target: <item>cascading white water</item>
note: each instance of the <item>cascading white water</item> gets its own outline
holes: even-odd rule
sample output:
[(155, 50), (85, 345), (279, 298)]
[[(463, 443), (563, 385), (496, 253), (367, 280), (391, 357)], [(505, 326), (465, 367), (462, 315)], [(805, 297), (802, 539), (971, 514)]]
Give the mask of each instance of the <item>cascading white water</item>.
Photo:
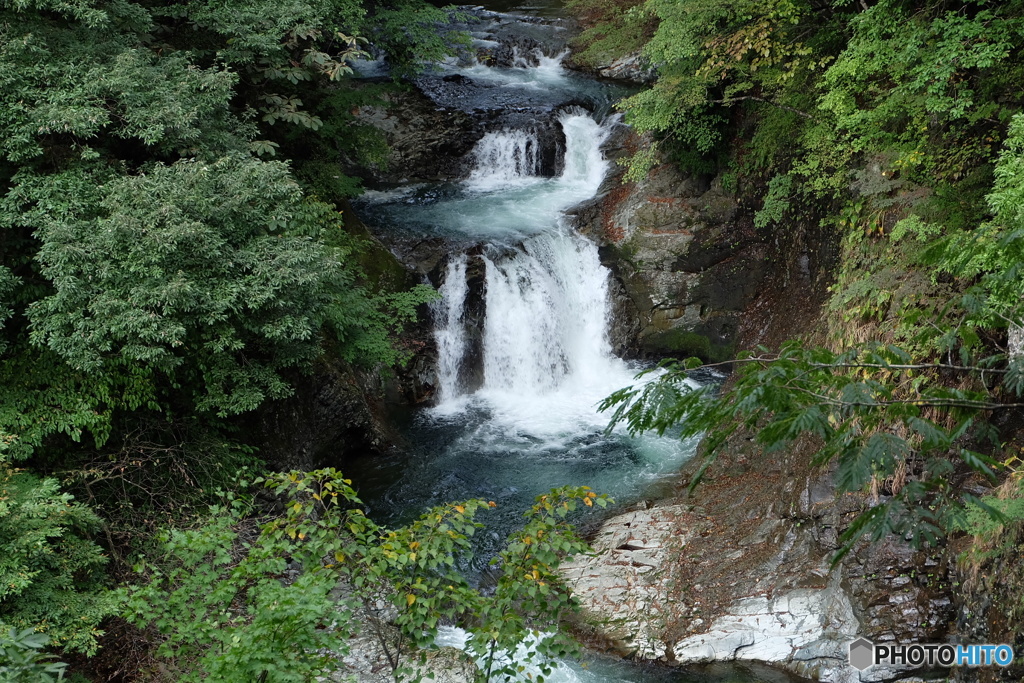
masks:
[(611, 127), (617, 124), (618, 118), (614, 117), (603, 125), (598, 124), (590, 115), (581, 110), (574, 109), (563, 112), (559, 117), (566, 139), (566, 146), (564, 166), (561, 176), (562, 182), (588, 194), (586, 198), (593, 196), (597, 191), (607, 172), (609, 165), (601, 150), (610, 133)]
[(445, 72), (465, 76), (479, 82), (504, 87), (534, 90), (569, 87), (572, 82), (571, 75), (562, 67), (562, 63), (569, 53), (568, 49), (549, 56), (537, 48), (525, 55), (519, 53), (518, 48), (513, 47), (512, 67), (504, 68), (496, 68), (479, 62), (474, 55), (468, 62), (456, 59), (452, 59), (441, 65)]
[(594, 196), (599, 189), (609, 165), (599, 150), (615, 121), (611, 119), (602, 124), (580, 109), (563, 111), (558, 117), (565, 139), (564, 169), (557, 178), (536, 176), (536, 159), (541, 153), (534, 134), (523, 131), (503, 131), (490, 134), (479, 141), (473, 153), (475, 167), (469, 178), (461, 184), (456, 193), (438, 201), (421, 202), (416, 200), (416, 188), (378, 193), (367, 193), (363, 199), (382, 204), (379, 210), (387, 213), (395, 224), (408, 226), (419, 235), (425, 230), (463, 241), (468, 237), (478, 241), (514, 245), (534, 235), (565, 231), (558, 223), (562, 212)]
[[(556, 179), (537, 179), (545, 183), (525, 197), (514, 197), (519, 216), (532, 214), (540, 233), (514, 247), (499, 248), (484, 256), (487, 312), (483, 337), (484, 357), (484, 394), (496, 399), (505, 396), (501, 403), (515, 402), (515, 397), (550, 393), (570, 380), (578, 384), (596, 376), (608, 377), (609, 364), (622, 365), (611, 354), (607, 339), (608, 310), (607, 271), (600, 263), (595, 246), (564, 225), (560, 211), (595, 194), (608, 167), (599, 148), (609, 132), (583, 111), (566, 111), (558, 117), (566, 138), (564, 172)], [(460, 321), (467, 291), (465, 281), (466, 257), (463, 253), (449, 262), (441, 289), (442, 299), (435, 307), (436, 337), (438, 346), (439, 406), (448, 413), (459, 396), (458, 372), (465, 349), (465, 332)], [(535, 176), (539, 145), (535, 133), (507, 130), (486, 135), (474, 149), (476, 167), (465, 185), (474, 190), (506, 188), (516, 180)]]
[[(487, 248), (482, 257), (485, 269), (486, 314), (483, 332), (483, 385), (473, 396), (490, 410), (492, 424), (501, 431), (529, 435), (550, 444), (601, 428), (608, 418), (596, 412), (596, 403), (616, 389), (632, 383), (633, 370), (612, 355), (608, 338), (610, 311), (607, 269), (601, 265), (596, 245), (573, 231), (566, 223), (561, 211), (596, 194), (609, 165), (600, 151), (610, 126), (601, 126), (583, 110), (571, 110), (558, 116), (567, 141), (563, 171), (558, 178), (536, 179), (539, 184), (519, 191), (498, 182), (498, 178), (522, 179), (529, 143), (536, 154), (536, 138), (522, 131), (503, 131), (484, 138), (475, 149), (476, 168), (465, 185), (475, 191), (486, 185), (492, 192), (487, 206), (507, 208), (504, 215), (536, 226), (525, 239), (510, 245), (506, 240)], [(452, 299), (467, 291), (451, 283), (460, 262), (450, 264), (443, 289), (444, 313), (438, 315), (440, 398), (437, 412), (450, 414), (468, 406), (458, 393), (459, 345), (450, 341), (456, 333), (451, 316), (463, 306)], [(481, 237), (494, 235), (493, 225), (475, 226)]]
[(569, 378), (587, 374), (610, 358), (606, 329), (608, 319), (607, 272), (600, 264), (593, 244), (570, 232), (558, 232), (534, 238), (524, 243), (522, 251), (505, 258), (486, 259), (487, 315), (484, 333), (484, 366), (485, 390), (502, 390), (525, 395), (536, 395), (556, 388)]
[(486, 134), (477, 144), (474, 150), (476, 165), (465, 185), (474, 190), (486, 191), (507, 188), (515, 184), (521, 184), (524, 179), (535, 178), (540, 171), (539, 141), (536, 132), (521, 130), (505, 130)]
[(466, 334), (462, 319), (465, 301), (468, 289), (466, 277), (467, 258), (465, 253), (459, 253), (450, 260), (446, 267), (445, 278), (439, 290), (442, 298), (432, 303), (433, 313), (437, 323), (434, 332), (438, 353), (438, 375), (439, 379), (438, 399), (441, 404), (460, 396), (459, 370), (466, 347)]
[(618, 388), (632, 384), (634, 371), (611, 353), (608, 337), (610, 310), (607, 269), (601, 265), (595, 244), (564, 227), (525, 241), (519, 251), (485, 259), (487, 292), (483, 345), (484, 383), (476, 395), (489, 406), (494, 424), (503, 430), (540, 439), (547, 444), (554, 444), (602, 429), (608, 418), (595, 410), (598, 402)]

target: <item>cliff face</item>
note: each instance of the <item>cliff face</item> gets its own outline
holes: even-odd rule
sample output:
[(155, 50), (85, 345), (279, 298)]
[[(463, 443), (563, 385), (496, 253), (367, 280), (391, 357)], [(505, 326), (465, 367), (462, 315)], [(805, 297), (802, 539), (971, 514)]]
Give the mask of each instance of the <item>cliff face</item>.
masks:
[(605, 523), (595, 539), (596, 557), (576, 560), (565, 571), (583, 605), (586, 623), (620, 653), (679, 665), (718, 661), (753, 660), (771, 663), (804, 677), (833, 682), (929, 679), (929, 672), (874, 667), (863, 675), (847, 665), (847, 643), (862, 636), (877, 642), (936, 642), (944, 639), (955, 616), (948, 563), (943, 550), (916, 551), (895, 537), (875, 545), (860, 544), (833, 569), (830, 565), (840, 536), (861, 508), (874, 502), (864, 495), (837, 495), (829, 471), (815, 470), (810, 464), (816, 445), (805, 441), (788, 453), (765, 455), (746, 434), (734, 438), (694, 492), (613, 518)]
[[(565, 571), (585, 609), (585, 631), (621, 653), (680, 665), (733, 659), (769, 662), (799, 675), (836, 683), (945, 677), (940, 673), (874, 667), (863, 675), (847, 665), (847, 644), (861, 635), (877, 642), (942, 642), (948, 637), (957, 615), (954, 563), (944, 548), (917, 551), (895, 536), (875, 545), (859, 544), (834, 569), (831, 565), (839, 539), (859, 512), (885, 499), (862, 494), (838, 494), (830, 470), (812, 467), (817, 444), (805, 438), (784, 452), (764, 453), (749, 433), (738, 433), (727, 443), (703, 481), (691, 494), (685, 488), (697, 465), (684, 472), (677, 497), (610, 519), (596, 535), (597, 556), (574, 561)], [(725, 190), (720, 179), (688, 178), (666, 163), (638, 184), (622, 184), (620, 177), (610, 178), (601, 197), (574, 211), (578, 227), (602, 245), (602, 253), (616, 280), (616, 346), (647, 357), (694, 355), (716, 362), (761, 344), (772, 347), (791, 337), (812, 336), (827, 323), (822, 307), (839, 250), (837, 239), (813, 218), (761, 234), (753, 228), (752, 207), (758, 205), (757, 187), (736, 194)], [(619, 156), (641, 142), (624, 129), (611, 153)]]
[[(611, 336), (618, 352), (652, 358), (667, 356), (697, 356), (710, 363), (733, 358), (738, 350), (762, 343), (778, 342), (799, 328), (808, 329), (826, 293), (830, 268), (836, 259), (837, 244), (812, 223), (788, 226), (784, 233), (754, 229), (752, 208), (757, 199), (726, 185), (722, 177), (697, 177), (683, 174), (671, 163), (659, 165), (640, 182), (624, 183), (621, 165), (607, 178), (598, 196), (571, 211), (576, 229), (600, 244), (603, 262), (612, 271), (615, 319)], [(607, 145), (606, 154), (616, 162), (645, 144), (627, 127), (622, 125)]]

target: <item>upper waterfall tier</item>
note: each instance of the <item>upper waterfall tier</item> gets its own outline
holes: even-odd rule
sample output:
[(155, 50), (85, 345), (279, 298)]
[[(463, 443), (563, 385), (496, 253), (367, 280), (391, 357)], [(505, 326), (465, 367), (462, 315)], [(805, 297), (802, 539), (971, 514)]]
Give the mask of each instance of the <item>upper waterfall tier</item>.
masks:
[(368, 193), (362, 202), (374, 204), (372, 221), (380, 225), (418, 235), (429, 234), (513, 245), (525, 238), (555, 229), (563, 211), (593, 196), (599, 188), (609, 164), (602, 156), (601, 146), (618, 119), (612, 118), (600, 123), (583, 110), (576, 108), (561, 112), (557, 118), (565, 140), (560, 173), (554, 177), (537, 176), (540, 141), (531, 130), (503, 130), (490, 133), (478, 143), (472, 155), (476, 165), (467, 181), (455, 186), (418, 186), (397, 191)]

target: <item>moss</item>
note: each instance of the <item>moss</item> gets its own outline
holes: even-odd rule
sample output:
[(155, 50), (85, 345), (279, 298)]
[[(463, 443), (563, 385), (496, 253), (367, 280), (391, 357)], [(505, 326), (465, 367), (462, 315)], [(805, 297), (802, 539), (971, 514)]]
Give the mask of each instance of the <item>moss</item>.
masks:
[(357, 240), (358, 248), (356, 255), (364, 279), (372, 290), (378, 292), (393, 292), (406, 291), (416, 284), (408, 270), (370, 231), (364, 223), (360, 220), (347, 202), (341, 202), (343, 226), (346, 232)]
[(378, 291), (395, 292), (407, 290), (415, 284), (406, 269), (387, 248), (374, 239), (367, 241), (362, 247), (357, 259), (367, 281), (373, 290)]
[(667, 353), (675, 356), (684, 357), (696, 356), (705, 362), (721, 362), (734, 358), (735, 350), (735, 345), (723, 345), (714, 343), (706, 336), (690, 331), (678, 329), (671, 329), (654, 333), (646, 337), (642, 342), (645, 349), (651, 352)]

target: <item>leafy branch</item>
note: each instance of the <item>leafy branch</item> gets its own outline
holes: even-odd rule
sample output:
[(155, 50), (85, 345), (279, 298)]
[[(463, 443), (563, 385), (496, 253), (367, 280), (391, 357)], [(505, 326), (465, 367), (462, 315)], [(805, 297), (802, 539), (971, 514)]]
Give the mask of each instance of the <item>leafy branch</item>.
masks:
[[(553, 625), (575, 604), (557, 569), (565, 558), (590, 549), (566, 520), (580, 505), (604, 507), (610, 501), (584, 487), (563, 487), (538, 498), (523, 528), (511, 536), (506, 550), (493, 562), (502, 573), (493, 595), (481, 595), (457, 570), (472, 551), (469, 539), (480, 526), (475, 515), (497, 505), (480, 499), (436, 506), (405, 527), (388, 530), (365, 516), (351, 482), (334, 469), (276, 474), (255, 480), (277, 495), (283, 511), (269, 519), (258, 520), (251, 503), (229, 495), (226, 504), (211, 510), (211, 518), (202, 528), (163, 535), (165, 556), (138, 566), (147, 583), (127, 590), (129, 619), (139, 625), (152, 624), (165, 637), (158, 653), (191, 670), (183, 680), (199, 680), (208, 675), (224, 681), (299, 681), (330, 673), (333, 653), (345, 653), (348, 639), (363, 627), (377, 640), (395, 681), (428, 676), (427, 659), (442, 623), (465, 625), (473, 634), (466, 651), (481, 665), (480, 682), (502, 675), (513, 679), (521, 666), (506, 655)], [(550, 669), (548, 658), (572, 648), (564, 637), (544, 639), (520, 661), (539, 660), (540, 680)]]
[[(968, 447), (968, 434), (981, 441), (995, 436), (982, 417), (988, 411), (1023, 405), (1001, 401), (980, 379), (998, 360), (987, 359), (975, 365), (915, 364), (904, 351), (894, 346), (870, 345), (840, 353), (808, 348), (790, 341), (779, 354), (740, 358), (737, 372), (728, 389), (718, 394), (717, 387), (694, 389), (688, 380), (694, 371), (709, 367), (694, 359), (685, 363), (664, 363), (657, 381), (616, 391), (601, 404), (602, 410), (612, 410), (612, 426), (624, 422), (631, 433), (678, 429), (682, 438), (705, 434), (706, 459), (690, 486), (698, 484), (724, 443), (740, 428), (750, 429), (767, 452), (781, 449), (801, 437), (814, 437), (820, 442), (814, 465), (834, 467), (839, 490), (885, 492), (887, 501), (864, 512), (844, 534), (838, 559), (865, 533), (877, 540), (888, 533), (904, 533), (917, 543), (934, 542), (963, 512), (962, 502), (953, 495), (948, 478), (954, 471), (968, 470), (994, 481), (999, 464), (990, 457)], [(937, 380), (937, 372), (954, 372), (969, 389), (952, 388)], [(1011, 364), (1001, 370), (1005, 379), (1020, 371)]]

